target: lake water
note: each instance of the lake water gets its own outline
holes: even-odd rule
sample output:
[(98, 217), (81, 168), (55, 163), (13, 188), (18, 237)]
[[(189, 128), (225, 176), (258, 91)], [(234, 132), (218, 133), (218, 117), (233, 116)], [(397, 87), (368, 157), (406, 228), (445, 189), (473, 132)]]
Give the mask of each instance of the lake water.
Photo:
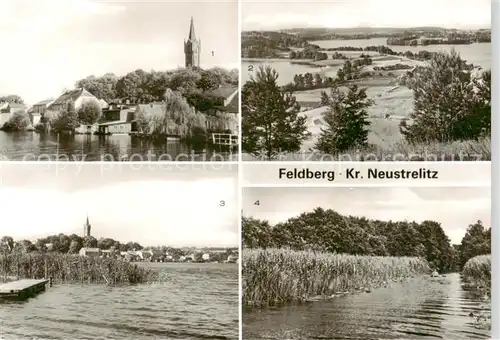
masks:
[(234, 264), (162, 264), (153, 264), (165, 274), (166, 280), (162, 283), (121, 287), (109, 287), (102, 285), (55, 285), (36, 297), (23, 302), (0, 303), (0, 338), (5, 340), (34, 339), (87, 339), (91, 340), (110, 339), (238, 339), (239, 328), (238, 285), (238, 266)]
[[(268, 65), (274, 68), (279, 74), (278, 82), (281, 86), (292, 81), (295, 74), (312, 73), (316, 73), (321, 71), (328, 76), (334, 76), (339, 67), (330, 67), (326, 73), (325, 68), (310, 67), (306, 65), (293, 64), (286, 60), (274, 60), (270, 61), (262, 60), (242, 61), (242, 79), (243, 83), (249, 80), (250, 75), (254, 75), (259, 65)], [(393, 50), (399, 52), (411, 51), (414, 53), (420, 50), (426, 50), (432, 52), (445, 51), (449, 51), (453, 48), (460, 53), (461, 57), (469, 62), (491, 70), (492, 60), (492, 52), (491, 43), (477, 43), (479, 44), (461, 45), (450, 45), (410, 46), (388, 46)], [(316, 44), (323, 48), (332, 48), (344, 46), (360, 47), (386, 45), (387, 38), (373, 38), (375, 39), (351, 40), (337, 40), (311, 41), (312, 44)], [(249, 66), (253, 66), (251, 72)]]
[(83, 161), (118, 161), (126, 159), (133, 161), (219, 161), (228, 160), (237, 156), (222, 147), (213, 149), (202, 146), (198, 148), (192, 148), (184, 143), (174, 140), (159, 144), (154, 144), (148, 141), (127, 135), (113, 135), (107, 136), (59, 134), (59, 143), (57, 134), (42, 134), (35, 132), (8, 132), (0, 131), (0, 159), (20, 161), (37, 161), (57, 160), (58, 155), (60, 160)]
[(489, 306), (476, 294), (462, 290), (459, 275), (451, 274), (443, 278), (420, 278), (376, 290), (369, 293), (340, 297), (331, 300), (265, 310), (243, 311), (243, 336), (244, 340), (255, 339), (423, 339), (435, 338), (448, 339), (490, 339), (490, 331), (476, 328), (477, 323), (470, 314), (477, 315), (482, 311), (490, 312)]

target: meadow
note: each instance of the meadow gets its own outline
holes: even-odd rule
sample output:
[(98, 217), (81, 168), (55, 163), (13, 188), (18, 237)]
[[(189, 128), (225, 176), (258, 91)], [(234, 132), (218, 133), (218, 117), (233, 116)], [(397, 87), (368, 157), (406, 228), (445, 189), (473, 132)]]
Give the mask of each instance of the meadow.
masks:
[[(293, 91), (293, 95), (301, 107), (301, 114), (306, 117), (308, 130), (310, 137), (303, 143), (299, 152), (295, 154), (284, 152), (278, 156), (280, 161), (306, 160), (314, 161), (327, 160), (357, 160), (360, 155), (362, 160), (399, 161), (491, 161), (490, 137), (460, 141), (407, 143), (399, 128), (403, 120), (410, 124), (412, 123), (411, 115), (414, 110), (414, 91), (401, 83), (400, 79), (409, 69), (426, 66), (428, 62), (409, 58), (403, 55), (386, 55), (376, 52), (339, 51), (350, 61), (358, 59), (361, 54), (369, 54), (373, 64), (362, 66), (359, 71), (370, 76), (343, 82), (339, 89), (347, 92), (347, 86), (354, 84), (366, 90), (367, 97), (374, 102), (367, 110), (369, 126), (368, 131), (368, 147), (349, 150), (341, 155), (323, 155), (316, 151), (315, 144), (322, 130), (328, 127), (321, 117), (330, 108), (321, 104), (321, 91), (329, 92), (328, 88), (318, 88)], [(309, 66), (308, 73), (319, 74), (322, 78), (329, 77), (335, 78), (344, 61), (330, 58), (334, 51), (322, 50), (328, 55), (328, 59), (316, 61), (312, 60), (289, 61), (283, 60), (256, 60), (246, 59), (243, 67), (253, 64), (254, 73), (258, 64), (279, 65), (276, 69), (279, 74), (278, 85), (284, 85), (293, 80), (293, 75), (301, 73)], [(454, 47), (466, 61), (486, 69), (491, 67), (491, 54), (484, 54), (490, 44), (474, 44), (461, 46), (424, 46), (431, 52), (447, 51)], [(368, 40), (364, 41), (333, 41), (311, 42), (323, 48), (328, 48), (344, 46), (375, 45), (375, 41)], [(423, 47), (415, 48), (404, 46), (390, 46), (397, 52), (409, 51), (416, 53)], [(248, 154), (243, 154), (243, 161), (262, 160)], [(396, 67), (404, 64), (406, 68)], [(245, 71), (242, 78), (245, 82)], [(386, 45), (381, 40), (379, 44)]]
[(425, 259), (414, 257), (402, 257), (362, 256), (306, 251), (295, 251), (287, 249), (245, 249), (243, 253), (242, 269), (243, 305), (248, 306), (267, 306), (284, 303), (309, 301), (329, 298), (353, 292), (368, 292), (372, 289), (383, 286), (412, 277), (430, 273), (429, 265)]
[(12, 254), (0, 256), (0, 279), (6, 281), (19, 278), (47, 278), (52, 277), (54, 283), (76, 283), (109, 284), (131, 284), (151, 282), (158, 278), (158, 272), (152, 269), (144, 268), (120, 259), (110, 258), (84, 257), (77, 255), (55, 253), (51, 254)]

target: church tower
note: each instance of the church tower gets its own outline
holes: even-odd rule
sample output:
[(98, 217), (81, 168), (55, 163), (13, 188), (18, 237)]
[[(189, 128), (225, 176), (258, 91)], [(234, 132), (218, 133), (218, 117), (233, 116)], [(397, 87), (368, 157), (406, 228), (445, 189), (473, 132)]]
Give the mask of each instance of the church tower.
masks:
[(84, 237), (91, 236), (91, 225), (90, 225), (88, 216), (87, 214), (86, 224), (85, 222), (84, 229)]
[(200, 66), (201, 40), (197, 39), (195, 34), (193, 18), (191, 17), (189, 36), (187, 41), (184, 41), (185, 65), (186, 68), (199, 68)]

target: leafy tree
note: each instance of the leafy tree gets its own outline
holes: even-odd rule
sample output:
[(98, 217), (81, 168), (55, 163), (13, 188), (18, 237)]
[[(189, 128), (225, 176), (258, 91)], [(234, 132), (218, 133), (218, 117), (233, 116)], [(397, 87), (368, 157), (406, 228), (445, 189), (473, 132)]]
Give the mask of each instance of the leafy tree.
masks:
[(6, 102), (9, 103), (24, 104), (24, 102), (22, 98), (20, 96), (16, 95), (8, 95), (6, 96), (1, 96), (0, 99), (0, 103)]
[(52, 123), (55, 130), (62, 131), (72, 131), (79, 126), (79, 120), (78, 115), (73, 104), (69, 103), (64, 111), (59, 113)]
[(24, 111), (16, 111), (12, 116), (3, 126), (2, 128), (5, 130), (10, 131), (22, 131), (24, 130), (31, 125), (31, 120), (29, 114), (28, 114)]
[(5, 254), (6, 253), (10, 253), (14, 248), (15, 243), (13, 238), (10, 236), (3, 236), (0, 240), (0, 251)]
[(343, 69), (342, 68), (337, 71), (337, 79), (340, 81), (344, 81), (345, 79), (345, 73)]
[(477, 221), (475, 224), (469, 225), (466, 233), (462, 240), (459, 248), (460, 250), (460, 261), (459, 265), (461, 269), (465, 263), (471, 258), (480, 255), (491, 254), (491, 228), (486, 229), (481, 221)]
[(92, 236), (85, 236), (82, 243), (83, 247), (88, 248), (96, 248), (98, 243), (97, 239)]
[(331, 89), (330, 95), (328, 99), (322, 95), (322, 102), (325, 101), (330, 107), (328, 111), (322, 116), (327, 125), (326, 129), (322, 129), (315, 147), (323, 153), (332, 154), (345, 151), (351, 148), (358, 147), (362, 148), (368, 145), (368, 131), (367, 127), (370, 125), (366, 108), (372, 105), (372, 101), (367, 97), (365, 89), (358, 89), (357, 85), (351, 85), (348, 90), (347, 94), (342, 93), (338, 86), (334, 85)]
[(103, 99), (106, 101), (110, 101), (113, 99), (117, 98), (116, 93), (116, 85), (118, 81), (118, 77), (112, 73), (108, 73), (101, 77), (89, 76), (76, 82), (75, 86), (78, 88), (84, 88), (99, 99)]
[(458, 53), (453, 50), (450, 54), (444, 53), (434, 53), (431, 59), (429, 67), (418, 68), (411, 80), (412, 87), (414, 91), (414, 112), (410, 115), (411, 123), (402, 122), (400, 126), (401, 132), (409, 142), (423, 142), (436, 141), (443, 142), (457, 140), (478, 138), (481, 134), (490, 130), (491, 118), (491, 72), (485, 72), (479, 79), (475, 79), (471, 67), (462, 59)]
[(78, 118), (81, 123), (91, 125), (95, 123), (101, 115), (101, 108), (98, 102), (94, 100), (93, 100), (83, 103), (83, 104), (78, 111)]
[(283, 92), (277, 84), (278, 73), (270, 67), (260, 67), (255, 78), (251, 78), (243, 87), (242, 96), (242, 147), (244, 151), (256, 156), (264, 156), (268, 159), (273, 159), (281, 152), (295, 152), (300, 150), (302, 144), (310, 135), (307, 129), (306, 118), (299, 113), (300, 108), (292, 93)]
[(218, 86), (221, 82), (220, 76), (217, 74), (211, 72), (203, 71), (202, 70), (200, 79), (197, 82), (197, 87), (199, 88), (203, 91), (209, 91), (214, 89), (218, 87)]
[(80, 250), (82, 247), (82, 246), (78, 241), (72, 240), (70, 244), (69, 251), (67, 251), (71, 254), (77, 254)]
[(485, 229), (480, 222), (470, 227), (460, 246), (453, 246), (439, 223), (434, 221), (424, 221), (420, 223), (404, 221), (399, 222), (372, 220), (362, 217), (344, 216), (330, 209), (317, 208), (310, 212), (303, 213), (284, 222), (272, 225), (265, 221), (243, 216), (242, 221), (242, 242), (244, 248), (289, 248), (295, 250), (304, 250), (377, 256), (415, 256), (425, 258), (431, 266), (441, 272), (450, 272), (458, 269), (457, 258), (461, 256), (463, 264), (467, 259), (480, 254), (486, 254), (490, 252), (491, 229)]

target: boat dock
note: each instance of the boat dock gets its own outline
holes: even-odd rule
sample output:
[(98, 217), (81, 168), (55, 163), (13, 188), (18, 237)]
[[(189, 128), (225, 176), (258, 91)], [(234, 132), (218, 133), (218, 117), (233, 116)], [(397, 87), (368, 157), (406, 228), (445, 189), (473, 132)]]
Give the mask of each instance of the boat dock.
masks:
[(41, 292), (45, 291), (46, 285), (51, 283), (49, 279), (23, 279), (16, 281), (0, 284), (0, 298), (17, 298), (24, 299), (37, 294)]

